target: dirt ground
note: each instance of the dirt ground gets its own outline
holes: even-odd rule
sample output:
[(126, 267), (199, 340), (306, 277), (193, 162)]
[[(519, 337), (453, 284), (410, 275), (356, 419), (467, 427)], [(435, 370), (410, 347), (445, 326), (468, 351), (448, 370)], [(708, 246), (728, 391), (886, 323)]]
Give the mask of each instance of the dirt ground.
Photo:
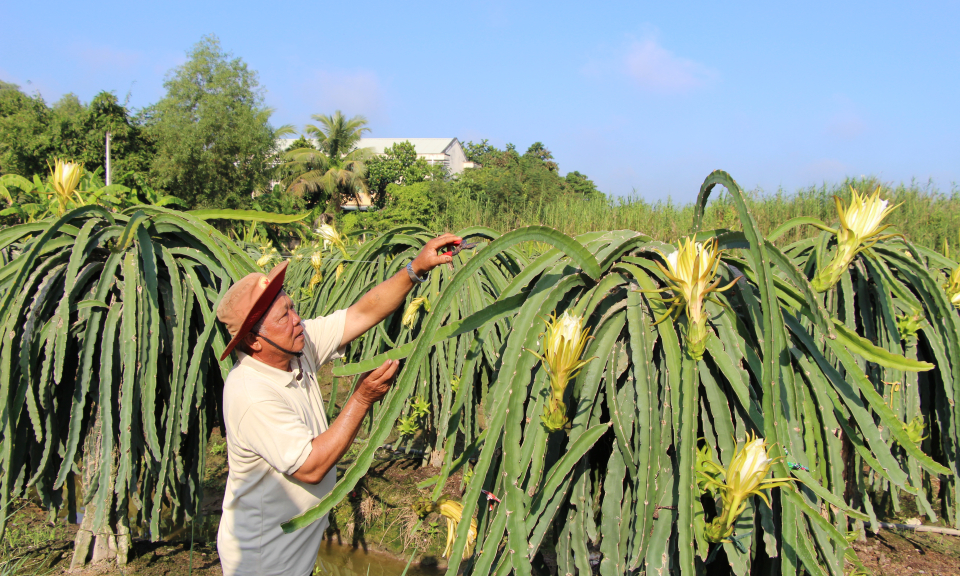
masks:
[(917, 575), (960, 576), (960, 541), (958, 537), (908, 531), (899, 531), (883, 530), (880, 534), (869, 535), (865, 544), (857, 543), (854, 547), (860, 560), (876, 576), (912, 576)]
[[(227, 471), (223, 439), (215, 432), (209, 444), (208, 467), (204, 485), (206, 494), (202, 508), (207, 517), (207, 526), (198, 530), (191, 549), (188, 530), (180, 531), (180, 538), (187, 537), (187, 541), (155, 542), (134, 538), (132, 560), (121, 570), (111, 563), (75, 572), (69, 572), (78, 525), (61, 518), (55, 523), (48, 522), (47, 513), (30, 499), (16, 502), (0, 551), (0, 576), (11, 574), (39, 575), (77, 574), (81, 576), (143, 574), (148, 576), (201, 574), (213, 576), (222, 574), (216, 549), (215, 532)], [(419, 459), (383, 452), (356, 490), (332, 512), (326, 537), (331, 546), (340, 545), (382, 557), (377, 563), (388, 564), (403, 559), (398, 575), (415, 546), (418, 552), (416, 561), (426, 567), (441, 568), (446, 564), (440, 556), (445, 540), (446, 529), (441, 518), (428, 517), (415, 535), (409, 533), (418, 520), (410, 505), (421, 495), (415, 484), (438, 473), (439, 469), (421, 466)], [(444, 493), (459, 496), (460, 474), (448, 479)], [(349, 466), (352, 455), (349, 451), (339, 468), (341, 472)]]

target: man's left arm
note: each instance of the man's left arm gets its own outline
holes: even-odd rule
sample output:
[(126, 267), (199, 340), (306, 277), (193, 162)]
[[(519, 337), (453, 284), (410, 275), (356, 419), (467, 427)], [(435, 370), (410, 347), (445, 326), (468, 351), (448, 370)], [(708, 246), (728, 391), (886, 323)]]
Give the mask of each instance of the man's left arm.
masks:
[[(404, 303), (407, 294), (414, 288), (414, 283), (405, 269), (401, 269), (397, 274), (377, 286), (365, 295), (356, 303), (347, 309), (341, 346), (349, 343), (380, 322)], [(443, 247), (458, 244), (463, 240), (459, 237), (451, 234), (445, 234), (428, 242), (411, 264), (416, 276), (423, 278), (435, 267), (452, 261), (452, 255), (438, 255), (437, 251)]]

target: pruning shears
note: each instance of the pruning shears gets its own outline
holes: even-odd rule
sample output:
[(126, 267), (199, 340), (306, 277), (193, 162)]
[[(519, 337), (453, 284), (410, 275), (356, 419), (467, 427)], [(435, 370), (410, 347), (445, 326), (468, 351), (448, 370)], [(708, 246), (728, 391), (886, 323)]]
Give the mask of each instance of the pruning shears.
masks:
[(480, 490), (486, 496), (488, 503), (488, 507), (489, 511), (493, 511), (495, 504), (501, 503), (500, 499), (492, 493), (486, 490)]
[[(442, 254), (444, 256), (448, 255), (453, 257), (462, 252), (460, 251), (473, 249), (479, 244), (475, 242), (473, 243), (462, 243), (458, 245), (451, 251), (446, 252)], [(448, 265), (452, 272), (454, 268), (452, 261)]]

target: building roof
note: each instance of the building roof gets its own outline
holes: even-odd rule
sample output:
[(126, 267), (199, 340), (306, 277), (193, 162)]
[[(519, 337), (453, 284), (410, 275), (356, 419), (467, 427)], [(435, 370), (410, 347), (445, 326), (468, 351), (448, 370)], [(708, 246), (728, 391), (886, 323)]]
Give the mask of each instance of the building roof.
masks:
[(415, 148), (417, 154), (443, 154), (452, 144), (457, 138), (362, 138), (357, 146), (360, 148), (372, 148), (374, 153), (383, 155), (385, 148), (408, 140)]
[[(442, 154), (458, 139), (454, 138), (362, 138), (358, 144), (357, 148), (372, 148), (374, 154), (383, 154), (385, 148), (389, 147), (397, 143), (401, 143), (407, 141), (414, 145), (417, 154)], [(295, 139), (283, 138), (278, 140), (280, 150), (286, 150)], [(315, 145), (316, 139), (310, 139)]]
[[(286, 151), (290, 146), (297, 139), (289, 138), (279, 138), (275, 141), (280, 151)], [(306, 139), (316, 145), (317, 139)]]

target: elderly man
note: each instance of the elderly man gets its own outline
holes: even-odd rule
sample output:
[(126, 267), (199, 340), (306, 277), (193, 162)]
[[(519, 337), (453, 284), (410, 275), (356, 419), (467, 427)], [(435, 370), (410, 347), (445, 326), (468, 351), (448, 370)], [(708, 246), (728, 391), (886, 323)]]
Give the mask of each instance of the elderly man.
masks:
[(453, 260), (449, 253), (437, 255), (440, 248), (461, 243), (461, 238), (448, 234), (430, 241), (406, 269), (371, 290), (352, 306), (325, 317), (301, 321), (290, 297), (281, 290), (287, 263), (276, 266), (269, 275), (249, 274), (230, 288), (216, 311), (232, 337), (220, 360), (236, 348), (239, 358), (226, 379), (223, 399), (229, 469), (218, 536), (218, 545), (224, 576), (261, 575), (306, 576), (312, 572), (327, 522), (326, 518), (291, 534), (284, 534), (279, 525), (316, 505), (336, 484), (336, 465), (353, 441), (369, 408), (386, 394), (398, 369), (398, 361), (388, 361), (362, 379), (334, 422), (328, 426), (316, 374), (324, 363), (343, 356), (344, 346), (374, 326), (400, 306), (413, 286), (435, 267)]

